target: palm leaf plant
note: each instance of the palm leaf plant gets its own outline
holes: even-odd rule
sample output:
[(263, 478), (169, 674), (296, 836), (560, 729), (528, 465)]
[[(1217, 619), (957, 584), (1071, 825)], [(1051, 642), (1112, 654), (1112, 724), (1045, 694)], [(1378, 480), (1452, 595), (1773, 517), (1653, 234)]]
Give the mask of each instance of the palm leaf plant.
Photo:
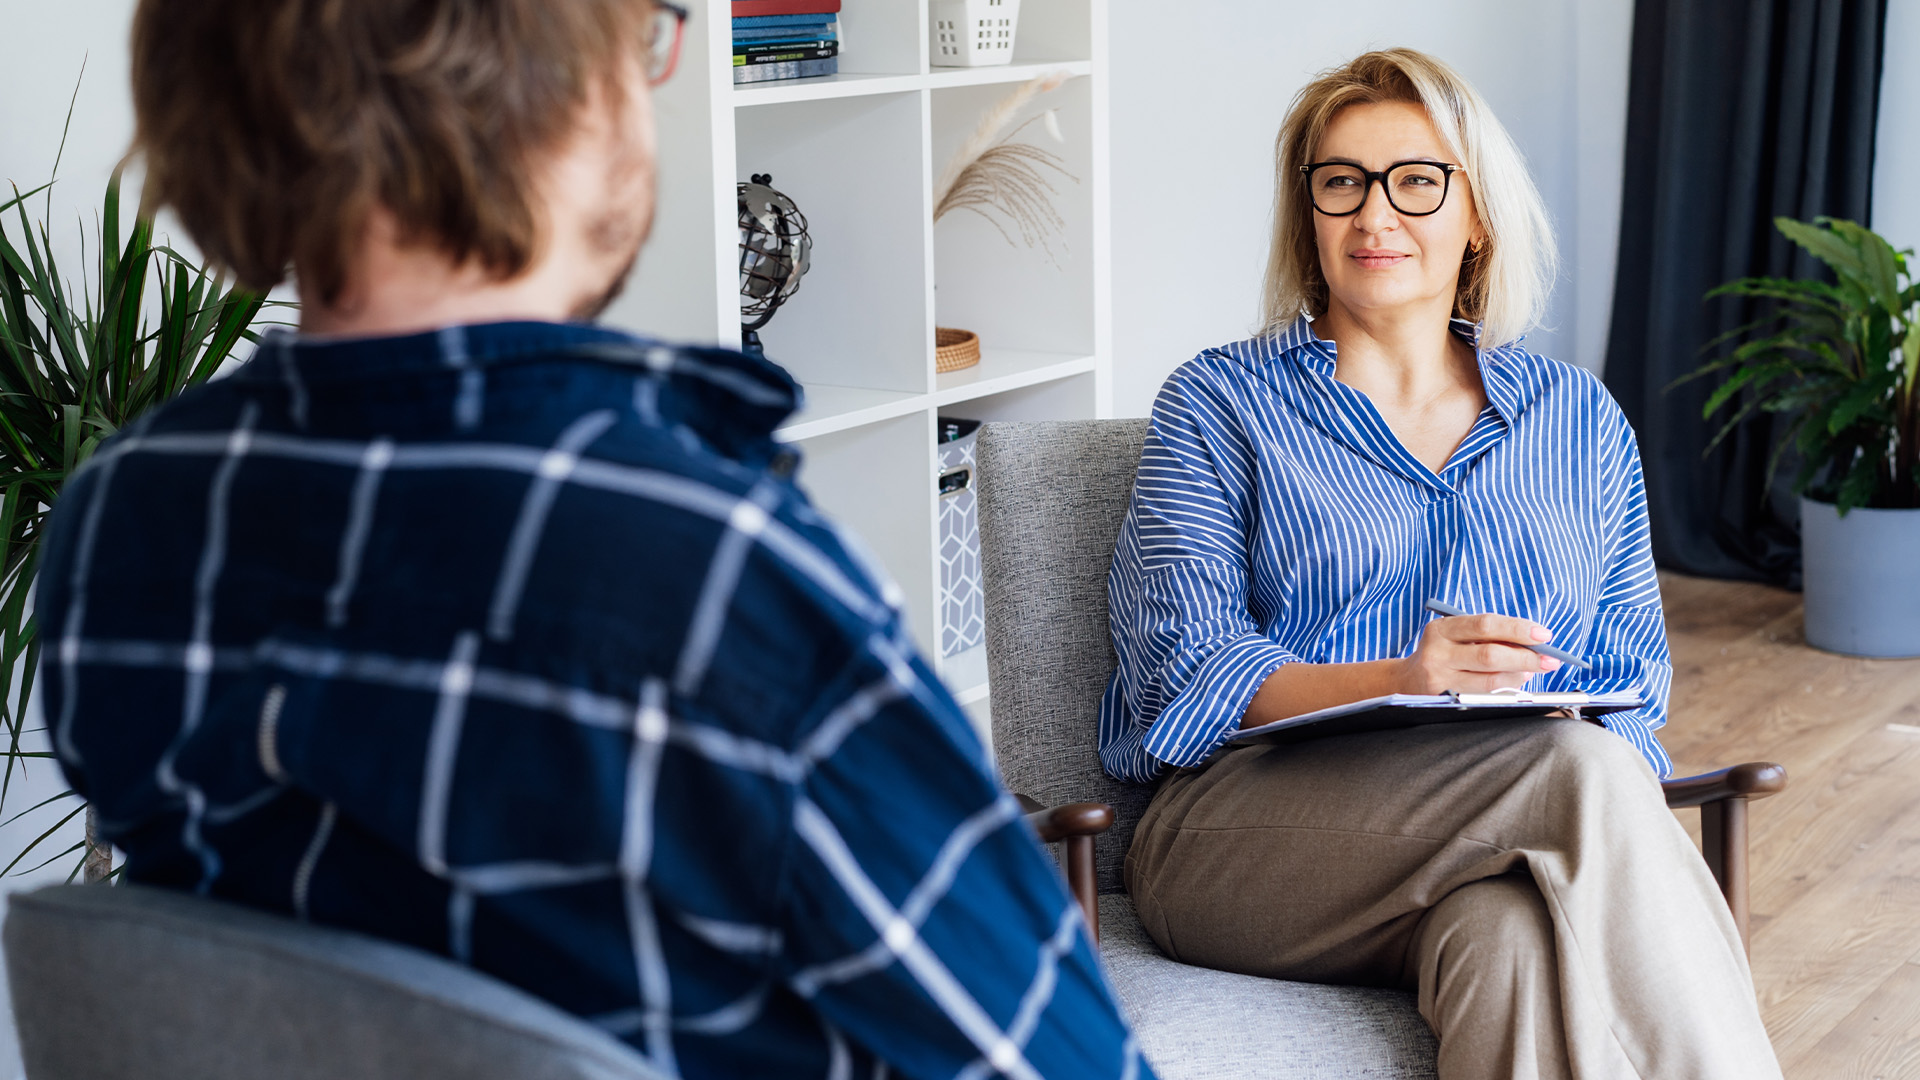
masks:
[[(124, 237), (120, 213), (120, 179), (117, 171), (109, 182), (96, 232), (97, 263), (77, 293), (56, 265), (48, 223), (28, 219), (27, 201), (52, 183), (0, 202), (0, 668), (13, 677), (0, 691), (0, 723), (4, 723), (5, 761), (0, 773), (0, 812), (31, 759), (50, 759), (51, 752), (33, 749), (27, 717), (41, 645), (29, 603), (42, 536), (64, 481), (109, 437), (146, 411), (214, 375), (241, 340), (258, 340), (251, 328), (265, 297), (232, 287), (198, 263), (155, 241), (152, 217), (138, 214)], [(0, 820), (9, 823), (49, 806), (61, 817), (15, 853), (0, 852), (0, 875), (37, 869), (65, 857), (75, 857), (74, 875), (100, 881), (111, 872), (109, 850), (95, 842), (90, 811), (84, 840), (55, 853), (40, 850), (86, 807), (68, 790)]]
[(1795, 492), (1835, 505), (1842, 516), (1853, 508), (1920, 508), (1920, 284), (1915, 284), (1912, 250), (1896, 251), (1883, 237), (1853, 222), (1824, 217), (1808, 222), (1776, 217), (1777, 230), (1833, 270), (1834, 281), (1764, 277), (1741, 278), (1711, 290), (1707, 298), (1734, 297), (1761, 303), (1764, 314), (1708, 343), (1708, 351), (1738, 340), (1739, 345), (1680, 381), (1720, 372), (1729, 373), (1704, 403), (1703, 417), (1738, 404), (1708, 447), (1709, 451), (1756, 411), (1783, 414), (1787, 424), (1773, 455), (1770, 474), (1790, 445), (1802, 459), (1794, 484)]

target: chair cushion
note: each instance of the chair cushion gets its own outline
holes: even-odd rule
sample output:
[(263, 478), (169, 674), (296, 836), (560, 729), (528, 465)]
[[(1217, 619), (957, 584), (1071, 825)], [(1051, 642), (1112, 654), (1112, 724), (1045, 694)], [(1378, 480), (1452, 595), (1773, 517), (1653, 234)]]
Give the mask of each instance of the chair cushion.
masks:
[(1222, 972), (1181, 964), (1165, 956), (1146, 934), (1127, 895), (1111, 894), (1100, 897), (1101, 951), (1110, 978), (1135, 1029), (1142, 1050), (1162, 1080), (1328, 1080), (1339, 1077), (1378, 1080), (1434, 1080), (1437, 1045), (1410, 993), (1395, 990), (1299, 983)]
[(980, 527), (994, 752), (1009, 788), (1048, 804), (1098, 800), (1116, 808), (1115, 825), (1094, 842), (1099, 891), (1121, 891), (1123, 859), (1135, 826), (1153, 794), (1152, 785), (1117, 782), (1103, 772), (1097, 753), (1100, 702), (1115, 661), (1108, 621), (1107, 578), (1146, 436), (1146, 419), (986, 424), (978, 438)]
[(660, 1076), (628, 1045), (513, 987), (438, 957), (357, 934), (314, 926), (216, 901), (141, 886), (63, 886), (12, 896), (4, 931), (7, 966), (28, 1077), (82, 1080), (316, 1080), (457, 1077), (468, 1080), (655, 1080)]

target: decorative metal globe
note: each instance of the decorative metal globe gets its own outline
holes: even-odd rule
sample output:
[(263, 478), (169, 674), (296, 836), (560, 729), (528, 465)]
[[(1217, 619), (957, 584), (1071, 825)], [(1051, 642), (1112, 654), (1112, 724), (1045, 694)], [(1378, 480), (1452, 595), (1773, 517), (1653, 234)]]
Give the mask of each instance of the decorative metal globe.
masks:
[(765, 325), (784, 302), (796, 292), (809, 267), (811, 242), (805, 217), (787, 196), (772, 187), (770, 174), (754, 174), (749, 183), (738, 183), (739, 262), (741, 311), (745, 343), (750, 352), (758, 347), (757, 330)]

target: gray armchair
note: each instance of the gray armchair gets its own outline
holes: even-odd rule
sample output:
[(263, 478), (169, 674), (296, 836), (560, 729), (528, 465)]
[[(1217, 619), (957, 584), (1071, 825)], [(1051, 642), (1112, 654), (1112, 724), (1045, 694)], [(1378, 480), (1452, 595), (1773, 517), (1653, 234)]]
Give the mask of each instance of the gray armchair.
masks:
[[(1099, 936), (1104, 960), (1145, 1052), (1163, 1078), (1429, 1078), (1435, 1076), (1435, 1045), (1410, 993), (1268, 980), (1190, 967), (1167, 959), (1146, 936), (1123, 889), (1120, 866), (1152, 788), (1114, 781), (1103, 773), (1095, 751), (1098, 705), (1115, 660), (1109, 636), (1106, 579), (1145, 439), (1146, 420), (988, 424), (979, 434), (979, 504), (995, 754), (1007, 785), (1024, 797), (1042, 839), (1063, 842), (1068, 881)], [(1777, 764), (1755, 763), (1666, 783), (1669, 806), (1701, 806), (1708, 860), (1746, 936), (1746, 802), (1782, 789), (1786, 776)]]
[(612, 1037), (512, 987), (441, 958), (358, 934), (314, 926), (216, 901), (146, 887), (59, 886), (12, 897), (4, 931), (8, 974), (28, 1080), (431, 1080), (661, 1080), (635, 1051)]

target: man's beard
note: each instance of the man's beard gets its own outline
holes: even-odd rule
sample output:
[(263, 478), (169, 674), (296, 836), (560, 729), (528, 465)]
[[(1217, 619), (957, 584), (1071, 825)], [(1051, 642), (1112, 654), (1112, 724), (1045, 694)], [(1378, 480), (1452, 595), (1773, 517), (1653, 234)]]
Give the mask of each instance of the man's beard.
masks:
[[(650, 233), (653, 217), (654, 184), (647, 182), (623, 198), (612, 199), (589, 227), (589, 242), (593, 251), (611, 253), (625, 251), (618, 270), (600, 293), (591, 295), (576, 305), (569, 317), (575, 321), (596, 322), (622, 293)], [(628, 208), (636, 205), (646, 207), (644, 215), (635, 220)]]
[(622, 293), (639, 256), (640, 245), (636, 244), (621, 269), (602, 293), (577, 305), (569, 317), (574, 321), (581, 322), (596, 322)]

